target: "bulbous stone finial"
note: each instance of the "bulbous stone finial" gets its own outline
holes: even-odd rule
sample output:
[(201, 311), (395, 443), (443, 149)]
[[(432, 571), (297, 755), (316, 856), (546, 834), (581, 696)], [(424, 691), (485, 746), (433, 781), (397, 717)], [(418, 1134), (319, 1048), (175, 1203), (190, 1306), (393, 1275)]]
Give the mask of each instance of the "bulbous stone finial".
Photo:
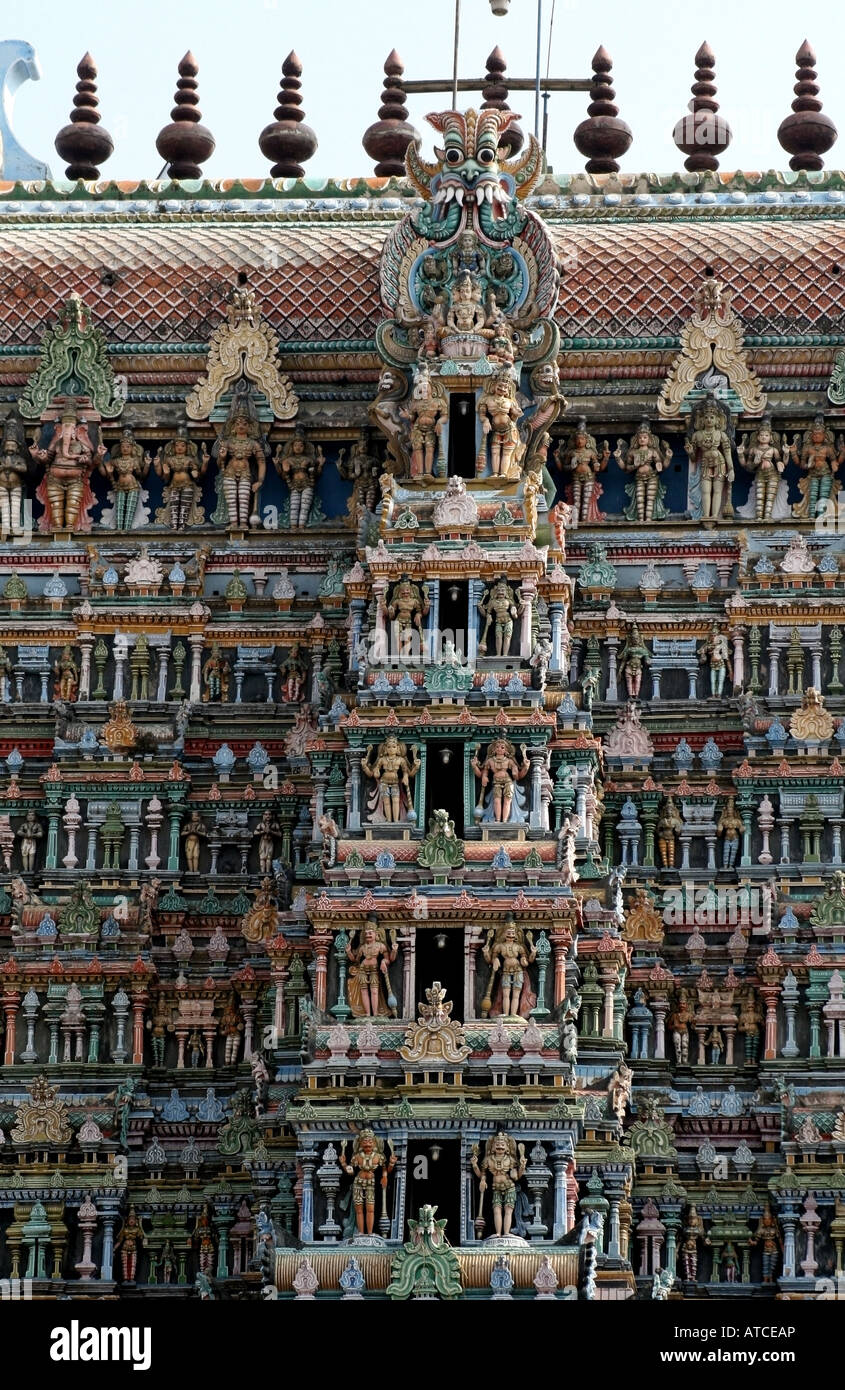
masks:
[(688, 115), (679, 120), (673, 130), (673, 142), (686, 155), (685, 168), (690, 171), (715, 170), (719, 167), (718, 157), (730, 144), (732, 133), (727, 121), (718, 114), (720, 104), (716, 101), (715, 70), (715, 56), (709, 45), (704, 41), (695, 56), (696, 69)]
[(822, 104), (818, 97), (819, 88), (816, 79), (816, 55), (806, 39), (796, 55), (797, 70), (794, 91), (796, 95), (792, 103), (792, 114), (786, 117), (778, 129), (778, 142), (791, 155), (790, 168), (794, 170), (821, 170), (823, 165), (822, 155), (830, 149), (837, 139), (837, 128), (831, 119), (822, 112)]
[(630, 128), (618, 116), (618, 109), (613, 100), (615, 93), (611, 80), (612, 60), (604, 47), (600, 47), (592, 59), (593, 75), (590, 91), (591, 102), (588, 108), (588, 118), (577, 127), (573, 138), (577, 149), (589, 158), (585, 169), (591, 173), (604, 173), (617, 172), (619, 168), (617, 160), (631, 145), (633, 138)]
[(259, 137), (259, 145), (266, 158), (275, 161), (270, 171), (272, 177), (302, 177), (305, 171), (301, 164), (313, 156), (318, 146), (317, 134), (304, 122), (305, 113), (302, 109), (301, 85), (302, 65), (296, 53), (292, 50), (282, 65), (282, 80), (273, 122), (264, 128)]
[(379, 119), (365, 131), (362, 142), (367, 154), (376, 161), (375, 173), (379, 176), (400, 175), (405, 173), (404, 156), (409, 145), (420, 140), (419, 132), (407, 120), (408, 112), (405, 104), (405, 94), (401, 79), (405, 67), (394, 49), (384, 64), (385, 78), (378, 115)]
[(198, 65), (192, 53), (188, 51), (179, 64), (179, 74), (170, 123), (161, 130), (156, 141), (156, 147), (160, 155), (169, 162), (167, 171), (170, 179), (196, 179), (202, 176), (201, 164), (207, 160), (214, 151), (216, 143), (211, 133), (201, 122), (197, 81)]
[(70, 179), (95, 180), (98, 176), (98, 166), (106, 161), (113, 152), (113, 141), (107, 130), (100, 125), (101, 118), (97, 109), (99, 104), (96, 85), (97, 68), (90, 54), (86, 53), (77, 67), (78, 80), (73, 101), (74, 109), (70, 115), (70, 124), (61, 129), (55, 139), (55, 147), (61, 158), (67, 161), (66, 176)]
[[(486, 81), (482, 91), (483, 101), (480, 109), (510, 110), (508, 103), (508, 87), (505, 75), (506, 63), (500, 48), (496, 46), (486, 60)], [(501, 135), (501, 146), (510, 158), (517, 154), (524, 144), (524, 133), (518, 125), (514, 124)]]

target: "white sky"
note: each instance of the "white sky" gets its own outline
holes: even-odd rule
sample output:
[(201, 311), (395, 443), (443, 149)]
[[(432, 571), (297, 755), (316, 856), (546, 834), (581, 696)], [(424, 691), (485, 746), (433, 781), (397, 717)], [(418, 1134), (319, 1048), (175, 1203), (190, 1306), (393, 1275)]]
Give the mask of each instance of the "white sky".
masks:
[[(211, 177), (259, 176), (270, 168), (257, 148), (257, 136), (272, 117), (283, 57), (294, 47), (303, 61), (304, 110), (321, 143), (307, 173), (340, 177), (370, 174), (373, 168), (360, 143), (364, 129), (376, 118), (384, 58), (396, 46), (410, 78), (451, 76), (454, 0), (167, 0), (5, 0), (2, 37), (27, 39), (38, 51), (43, 77), (19, 89), (14, 121), (15, 133), (30, 153), (49, 162), (55, 176), (64, 173), (52, 141), (70, 113), (77, 60), (89, 48), (98, 66), (102, 117), (116, 144), (101, 176), (156, 178), (161, 168), (154, 137), (169, 119), (179, 60), (189, 47), (199, 60), (201, 111), (218, 144), (204, 171)], [(612, 55), (618, 104), (635, 137), (622, 169), (665, 172), (683, 165), (670, 133), (686, 108), (697, 46), (706, 38), (715, 52), (719, 101), (735, 135), (722, 168), (785, 168), (788, 160), (776, 141), (777, 126), (791, 108), (795, 52), (806, 36), (816, 49), (823, 107), (844, 133), (825, 161), (829, 167), (845, 166), (845, 84), (840, 80), (845, 46), (845, 6), (832, 0), (712, 0), (698, 8), (678, 0), (556, 0), (550, 75), (589, 76), (591, 54), (602, 42)], [(461, 74), (482, 75), (486, 55), (498, 42), (514, 76), (534, 75), (537, 0), (513, 0), (507, 18), (493, 17), (487, 0), (462, 0)], [(550, 98), (549, 160), (558, 174), (584, 167), (570, 136), (586, 112), (587, 94), (574, 92)], [(417, 97), (410, 101), (411, 116), (430, 148), (432, 133), (422, 120), (425, 111), (447, 107), (448, 99)], [(533, 123), (533, 94), (517, 94), (510, 103)], [(552, 0), (543, 0), (543, 70)]]

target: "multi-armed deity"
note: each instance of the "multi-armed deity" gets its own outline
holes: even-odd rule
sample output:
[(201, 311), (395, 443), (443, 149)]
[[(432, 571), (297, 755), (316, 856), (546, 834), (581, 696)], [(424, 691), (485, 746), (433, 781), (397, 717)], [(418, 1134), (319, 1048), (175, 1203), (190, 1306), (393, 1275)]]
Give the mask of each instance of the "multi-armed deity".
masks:
[(610, 452), (607, 440), (599, 448), (593, 435), (587, 430), (586, 421), (582, 418), (571, 436), (560, 443), (557, 455), (559, 466), (563, 472), (571, 474), (572, 500), (573, 507), (572, 522), (589, 522), (601, 519), (597, 504), (602, 490), (596, 476), (607, 468)]
[(267, 447), (251, 397), (246, 391), (234, 396), (228, 417), (212, 450), (220, 469), (220, 484), (231, 530), (246, 530), (259, 523), (259, 499), (266, 472)]
[(730, 488), (734, 478), (734, 472), (729, 425), (729, 413), (710, 395), (696, 407), (685, 442), (690, 465), (689, 486), (690, 507), (693, 518), (716, 522), (723, 514), (732, 515)]
[(482, 1017), (495, 1013), (508, 1017), (528, 1018), (537, 998), (531, 991), (528, 968), (537, 956), (532, 934), (518, 925), (512, 916), (508, 916), (503, 926), (488, 931), (482, 955), (489, 968), (489, 975), (481, 1005)]
[(286, 444), (277, 446), (274, 457), (274, 464), (281, 477), (288, 485), (290, 497), (290, 511), (289, 524), (292, 529), (303, 529), (308, 525), (317, 481), (324, 464), (324, 458), (321, 448), (311, 443), (301, 429), (297, 429), (292, 438)]
[(414, 650), (416, 640), (421, 643), (424, 618), (428, 615), (430, 604), (428, 584), (417, 585), (405, 574), (393, 587), (386, 604), (386, 614), (394, 630), (396, 639), (394, 645), (395, 653), (403, 657), (420, 654)]
[(666, 514), (664, 503), (665, 488), (660, 479), (660, 475), (671, 461), (672, 451), (668, 441), (658, 439), (648, 420), (644, 418), (628, 444), (622, 439), (618, 440), (614, 456), (623, 470), (633, 475), (632, 480), (625, 488), (629, 499), (629, 506), (625, 514), (630, 520), (645, 522), (662, 519)]
[(824, 507), (831, 495), (835, 478), (840, 465), (845, 461), (845, 436), (835, 437), (833, 431), (826, 423), (823, 415), (818, 415), (809, 429), (805, 430), (800, 440), (795, 436), (789, 449), (790, 457), (797, 463), (803, 474), (799, 481), (802, 500), (792, 508), (795, 518), (814, 520), (820, 507)]
[(372, 918), (365, 923), (358, 940), (356, 930), (351, 933), (346, 952), (350, 965), (348, 982), (350, 1007), (355, 1016), (396, 1016), (397, 1006), (390, 979), (389, 966), (397, 959), (398, 947), (395, 930), (389, 933)]
[(495, 655), (499, 657), (510, 655), (514, 621), (522, 614), (524, 607), (523, 601), (516, 593), (506, 576), (502, 575), (488, 586), (479, 602), (479, 614), (483, 622), (478, 641), (478, 653), (483, 656), (487, 654), (490, 646), (490, 629), (493, 629)]
[(361, 764), (362, 772), (376, 783), (369, 803), (370, 821), (392, 823), (407, 820), (412, 807), (412, 796), (411, 781), (419, 770), (420, 764), (416, 748), (412, 748), (410, 758), (406, 744), (391, 733), (375, 751), (371, 744)]
[(112, 491), (114, 526), (118, 531), (129, 531), (132, 527), (142, 493), (142, 483), (149, 473), (151, 462), (150, 456), (136, 440), (133, 432), (129, 427), (123, 430), (118, 445), (100, 460), (99, 469), (108, 480)]
[(768, 522), (774, 518), (777, 503), (779, 513), (784, 516), (788, 514), (786, 503), (787, 484), (781, 479), (785, 466), (781, 437), (773, 431), (770, 419), (764, 418), (748, 436), (738, 443), (737, 452), (741, 466), (753, 475), (752, 496), (755, 520)]
[(496, 738), (489, 744), (485, 757), (480, 761), (477, 753), (473, 755), (471, 766), (481, 783), (481, 798), (475, 814), (479, 820), (501, 823), (525, 821), (525, 794), (518, 785), (526, 776), (530, 767), (525, 745), (521, 745), (522, 763), (518, 762), (513, 744), (505, 738)]
[(4, 540), (10, 535), (20, 535), (23, 529), (23, 507), (28, 467), (26, 441), (23, 424), (17, 416), (11, 415), (3, 422), (0, 467), (0, 535)]
[(92, 440), (87, 423), (73, 399), (68, 399), (58, 409), (49, 439), (44, 443), (35, 442), (29, 450), (34, 460), (45, 465), (45, 476), (35, 494), (46, 510), (39, 522), (39, 530), (57, 532), (90, 531), (92, 522), (88, 513), (95, 500), (90, 485), (90, 476), (95, 466), (105, 455), (105, 446)]
[(200, 505), (200, 492), (199, 483), (208, 466), (209, 456), (204, 443), (199, 450), (197, 444), (189, 439), (187, 429), (183, 426), (177, 430), (176, 436), (157, 452), (154, 462), (155, 472), (162, 478), (164, 485), (164, 513), (159, 519), (167, 520), (173, 530), (182, 531), (190, 526), (200, 524), (204, 518)]
[(524, 1144), (519, 1144), (507, 1133), (501, 1130), (486, 1141), (484, 1156), (480, 1160), (480, 1150), (477, 1144), (472, 1147), (472, 1169), (480, 1181), (480, 1213), (483, 1208), (484, 1193), (490, 1188), (491, 1193), (495, 1236), (502, 1237), (510, 1234), (517, 1202), (518, 1191), (517, 1184), (526, 1172), (527, 1163)]

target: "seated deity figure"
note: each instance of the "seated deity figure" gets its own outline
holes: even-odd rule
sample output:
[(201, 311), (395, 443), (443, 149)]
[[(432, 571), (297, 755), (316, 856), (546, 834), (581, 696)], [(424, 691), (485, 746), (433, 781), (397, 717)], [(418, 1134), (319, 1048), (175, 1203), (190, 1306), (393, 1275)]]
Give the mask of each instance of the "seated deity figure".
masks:
[(518, 1197), (517, 1184), (526, 1171), (527, 1163), (524, 1144), (518, 1144), (511, 1136), (500, 1130), (487, 1140), (483, 1159), (479, 1160), (480, 1151), (478, 1143), (473, 1146), (472, 1155), (473, 1171), (480, 1181), (480, 1214), (486, 1189), (491, 1189), (495, 1236), (506, 1236), (510, 1234)]
[(321, 446), (310, 443), (301, 429), (297, 429), (292, 439), (277, 447), (274, 456), (274, 466), (289, 488), (290, 502), (290, 514), (289, 523), (291, 530), (303, 529), (308, 525), (317, 481), (325, 462)]
[(51, 438), (44, 448), (35, 442), (29, 450), (34, 460), (45, 465), (45, 476), (35, 495), (45, 505), (45, 513), (39, 521), (39, 530), (52, 532), (91, 531), (91, 520), (88, 514), (94, 499), (89, 480), (94, 467), (106, 452), (101, 442), (94, 447), (86, 421), (80, 419), (76, 404), (71, 399), (62, 408), (60, 420), (55, 424)]
[(416, 369), (411, 399), (404, 413), (410, 427), (411, 477), (432, 478), (435, 474), (435, 465), (443, 462), (442, 455), (442, 435), (448, 415), (448, 409), (443, 395), (434, 388), (428, 368), (424, 363)]
[(429, 589), (427, 584), (419, 586), (405, 574), (394, 586), (387, 601), (386, 614), (391, 623), (395, 625), (396, 640), (393, 646), (399, 656), (413, 656), (414, 638), (415, 631), (422, 637), (422, 624), (430, 609)]
[(114, 501), (114, 525), (116, 530), (123, 531), (131, 530), (141, 493), (141, 483), (148, 475), (151, 464), (151, 457), (136, 440), (131, 428), (125, 428), (115, 448), (99, 462), (99, 470), (107, 479), (112, 489)]
[(562, 442), (557, 451), (559, 469), (572, 475), (573, 520), (587, 522), (600, 519), (597, 504), (601, 489), (596, 476), (606, 469), (610, 454), (609, 446), (605, 440), (599, 452), (594, 436), (587, 431), (585, 419), (581, 419), (572, 437)]
[(266, 454), (259, 421), (247, 399), (235, 397), (230, 413), (212, 450), (220, 468), (223, 497), (228, 515), (228, 525), (231, 530), (245, 530), (260, 523), (259, 498), (266, 471)]
[(373, 745), (369, 746), (361, 765), (362, 772), (376, 783), (375, 788), (369, 800), (370, 822), (395, 823), (407, 820), (409, 812), (412, 808), (412, 794), (411, 781), (419, 771), (420, 765), (416, 747), (412, 747), (409, 758), (406, 744), (391, 734), (381, 744), (375, 754)]
[(459, 275), (453, 288), (445, 325), (447, 333), (458, 336), (466, 336), (480, 333), (485, 324), (485, 313), (481, 301), (481, 289), (477, 280), (468, 271)]
[(632, 519), (642, 522), (662, 519), (665, 513), (660, 493), (666, 490), (661, 488), (659, 475), (671, 461), (672, 451), (668, 441), (660, 441), (654, 433), (647, 419), (644, 419), (629, 443), (619, 438), (614, 455), (622, 470), (633, 475), (632, 483), (627, 485), (626, 492), (632, 493), (633, 513)]
[(192, 525), (200, 524), (203, 519), (203, 514), (199, 504), (200, 493), (199, 482), (208, 467), (209, 455), (204, 442), (199, 450), (197, 444), (189, 439), (187, 429), (181, 425), (174, 438), (157, 452), (154, 462), (155, 472), (164, 482), (164, 513), (158, 513), (158, 519), (168, 521), (172, 530), (181, 531)]
[(358, 1017), (396, 1017), (398, 1006), (390, 981), (389, 966), (397, 959), (398, 945), (395, 931), (390, 931), (390, 936), (373, 918), (367, 921), (361, 932), (359, 941), (357, 930), (351, 932), (346, 954), (351, 963), (348, 979), (348, 995), (353, 1014)]
[(482, 471), (486, 467), (488, 450), (491, 475), (495, 477), (512, 477), (516, 475), (523, 450), (520, 439), (518, 425), (523, 412), (516, 399), (516, 385), (512, 374), (506, 367), (490, 378), (478, 406), (478, 415), (481, 422), (483, 441), (482, 449), (479, 455), (477, 471)]
[(495, 651), (497, 657), (510, 655), (514, 620), (520, 616), (524, 610), (524, 604), (503, 574), (486, 589), (478, 605), (480, 617), (485, 621), (478, 643), (478, 651), (481, 656), (488, 653), (490, 628), (493, 627)]
[(690, 494), (700, 493), (701, 517), (705, 522), (718, 520), (723, 515), (732, 515), (730, 488), (734, 475), (730, 438), (727, 432), (727, 414), (714, 398), (707, 398), (696, 408), (685, 444), (690, 463)]
[(10, 535), (20, 535), (23, 530), (23, 507), (28, 466), (26, 439), (23, 424), (15, 415), (10, 415), (3, 421), (0, 466), (0, 539), (5, 539)]
[(392, 1140), (387, 1141), (388, 1156), (371, 1128), (365, 1128), (359, 1132), (354, 1141), (350, 1159), (346, 1155), (346, 1140), (340, 1144), (339, 1163), (344, 1172), (353, 1177), (351, 1198), (358, 1234), (373, 1235), (375, 1221), (376, 1193), (376, 1174), (381, 1170), (380, 1184), (383, 1190), (387, 1187), (388, 1177), (397, 1162)]
[(804, 475), (798, 482), (803, 501), (793, 506), (793, 517), (813, 520), (831, 496), (834, 480), (840, 466), (845, 459), (845, 437), (835, 438), (832, 430), (827, 426), (823, 415), (819, 414), (815, 418), (812, 426), (804, 432), (800, 442), (796, 434), (788, 450), (791, 458), (796, 462)]
[(781, 477), (785, 467), (780, 436), (773, 432), (770, 419), (766, 416), (751, 433), (738, 444), (737, 452), (741, 467), (754, 475), (755, 513), (756, 521), (771, 521)]
[(523, 763), (517, 763), (514, 745), (508, 739), (498, 738), (490, 741), (485, 758), (481, 762), (476, 752), (471, 761), (472, 769), (481, 782), (481, 795), (479, 804), (476, 809), (476, 818), (486, 822), (509, 823), (524, 822), (526, 797), (519, 784), (526, 776), (530, 768), (525, 745), (519, 745)]
[(503, 926), (488, 931), (486, 942), (482, 949), (482, 956), (491, 969), (481, 1006), (482, 1018), (496, 1013), (506, 1017), (522, 1017), (527, 1019), (536, 1002), (536, 995), (531, 992), (527, 968), (536, 959), (536, 950), (531, 933), (518, 926), (510, 915)]

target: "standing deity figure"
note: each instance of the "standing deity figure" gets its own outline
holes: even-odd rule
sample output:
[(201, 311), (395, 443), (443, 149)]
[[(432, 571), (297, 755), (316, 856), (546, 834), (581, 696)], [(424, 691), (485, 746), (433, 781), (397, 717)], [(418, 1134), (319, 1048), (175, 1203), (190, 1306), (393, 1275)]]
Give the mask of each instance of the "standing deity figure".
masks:
[(349, 512), (352, 517), (356, 515), (359, 505), (369, 512), (374, 512), (379, 492), (379, 476), (383, 467), (381, 461), (370, 449), (368, 433), (365, 429), (350, 447), (348, 453), (344, 447), (339, 451), (338, 468), (341, 479), (353, 482), (352, 496), (349, 505)]
[(134, 1206), (130, 1206), (128, 1214), (119, 1236), (115, 1243), (115, 1251), (120, 1251), (121, 1269), (123, 1282), (130, 1283), (135, 1281), (137, 1266), (138, 1245), (143, 1247), (147, 1244), (142, 1224), (138, 1217)]
[(55, 681), (54, 686), (54, 698), (69, 703), (74, 703), (77, 699), (79, 687), (79, 668), (74, 658), (70, 645), (65, 645), (62, 650), (60, 655), (54, 663), (53, 669)]
[(498, 985), (501, 990), (501, 1007), (495, 1011), (503, 1016), (528, 1018), (536, 1000), (529, 990), (526, 971), (537, 956), (532, 934), (517, 926), (513, 917), (509, 915), (503, 926), (489, 931), (481, 955), (490, 967), (490, 974), (481, 1007), (482, 1017), (487, 1017), (494, 1008), (494, 988)]
[(224, 1039), (224, 1061), (226, 1065), (237, 1064), (240, 1048), (241, 1036), (243, 1032), (243, 1024), (239, 1014), (236, 999), (231, 995), (221, 1015), (219, 1030)]
[(26, 438), (22, 422), (15, 415), (9, 415), (3, 422), (0, 468), (0, 538), (5, 539), (10, 535), (20, 535), (23, 530), (23, 513), (24, 491), (28, 469)]
[(571, 438), (562, 442), (558, 449), (557, 459), (560, 469), (572, 475), (572, 499), (575, 522), (582, 521), (587, 522), (599, 519), (597, 503), (601, 490), (596, 476), (606, 469), (610, 454), (608, 442), (604, 441), (600, 452), (593, 436), (586, 428), (586, 421), (582, 418)]
[(306, 672), (306, 667), (303, 655), (303, 649), (299, 644), (295, 644), (291, 649), (281, 668), (282, 679), (281, 686), (281, 694), (284, 701), (298, 705), (302, 700), (305, 692)]
[(376, 1189), (376, 1173), (381, 1170), (380, 1184), (383, 1191), (383, 1211), (386, 1215), (386, 1191), (389, 1175), (396, 1163), (393, 1141), (387, 1140), (388, 1157), (371, 1128), (365, 1128), (359, 1132), (353, 1144), (352, 1154), (347, 1162), (345, 1141), (340, 1145), (339, 1162), (344, 1172), (353, 1177), (352, 1199), (357, 1231), (360, 1235), (373, 1233), (375, 1221)]
[(270, 810), (265, 810), (253, 834), (253, 838), (258, 840), (259, 872), (263, 875), (270, 875), (272, 871), (272, 862), (274, 855), (275, 840), (281, 835), (281, 828), (274, 819)]
[(188, 822), (181, 830), (181, 838), (183, 839), (187, 870), (194, 873), (199, 872), (199, 864), (202, 841), (208, 839), (208, 833), (199, 812), (194, 809)]
[(683, 1230), (683, 1239), (680, 1252), (683, 1277), (687, 1282), (694, 1282), (697, 1276), (698, 1258), (698, 1242), (705, 1239), (705, 1230), (703, 1221), (695, 1205), (691, 1204), (688, 1209), (687, 1220)]
[(743, 822), (736, 809), (735, 797), (729, 796), (717, 826), (717, 835), (723, 835), (722, 867), (726, 870), (731, 870), (735, 868), (740, 838), (744, 828)]
[(699, 648), (699, 661), (701, 665), (709, 661), (711, 697), (722, 698), (726, 674), (733, 676), (728, 638), (715, 620), (711, 626), (711, 632)]
[(516, 385), (511, 371), (505, 368), (491, 377), (485, 387), (478, 408), (483, 440), (477, 463), (477, 472), (482, 472), (485, 466), (488, 446), (489, 452), (490, 472), (493, 477), (514, 477), (523, 451), (519, 435), (518, 424), (523, 412), (516, 399)]
[(187, 429), (182, 425), (177, 431), (176, 436), (157, 452), (154, 462), (155, 473), (163, 479), (164, 487), (165, 519), (169, 519), (172, 530), (181, 531), (200, 520), (198, 505), (200, 493), (199, 481), (205, 473), (209, 462), (209, 456), (204, 442), (199, 451), (197, 444), (189, 439)]
[(480, 615), (485, 621), (478, 643), (478, 653), (485, 656), (488, 651), (488, 639), (491, 625), (494, 629), (495, 653), (497, 657), (506, 656), (510, 654), (514, 620), (524, 612), (524, 601), (517, 595), (503, 574), (486, 589), (478, 605)]
[(247, 401), (242, 399), (233, 402), (233, 408), (212, 451), (221, 469), (222, 493), (228, 513), (228, 522), (230, 530), (245, 530), (260, 523), (259, 497), (266, 470), (265, 448), (258, 419), (250, 409)]
[(71, 401), (63, 407), (60, 419), (54, 426), (52, 436), (44, 449), (36, 442), (29, 448), (32, 458), (45, 465), (45, 477), (36, 494), (45, 506), (45, 513), (39, 523), (39, 530), (53, 532), (90, 531), (91, 523), (88, 512), (94, 500), (89, 481), (92, 470), (106, 452), (102, 443), (94, 445), (90, 437), (87, 424), (79, 419), (76, 407)]
[(479, 1221), (481, 1217), (484, 1195), (489, 1185), (491, 1189), (494, 1229), (496, 1236), (506, 1236), (510, 1234), (517, 1197), (517, 1183), (524, 1175), (527, 1165), (524, 1146), (500, 1129), (486, 1141), (483, 1159), (479, 1162), (479, 1144), (472, 1145), (472, 1168), (480, 1183)]
[(412, 804), (411, 779), (415, 777), (420, 767), (416, 746), (412, 746), (409, 758), (406, 744), (391, 734), (383, 741), (374, 755), (374, 745), (369, 745), (366, 756), (361, 763), (361, 770), (377, 784), (369, 801), (370, 821), (396, 822), (407, 820)]
[(681, 988), (678, 992), (675, 1008), (667, 1019), (667, 1024), (672, 1036), (677, 1065), (688, 1065), (689, 1057), (689, 1027), (693, 1018), (693, 1010), (687, 989)]
[(476, 814), (478, 818), (502, 823), (524, 819), (524, 796), (520, 797), (517, 783), (524, 779), (530, 768), (525, 744), (520, 745), (522, 765), (517, 762), (513, 744), (507, 739), (499, 738), (491, 741), (488, 747), (486, 757), (480, 762), (477, 752), (472, 756), (471, 767), (481, 782), (480, 815), (477, 808)]
[(773, 1284), (774, 1274), (779, 1253), (782, 1248), (782, 1242), (777, 1221), (767, 1203), (758, 1223), (752, 1243), (762, 1245), (762, 1284)]
[(556, 868), (562, 871), (564, 885), (569, 886), (575, 883), (578, 877), (576, 866), (576, 840), (578, 831), (580, 827), (580, 818), (566, 815), (563, 819), (557, 835), (556, 856)]
[(421, 364), (416, 370), (411, 400), (404, 413), (410, 428), (411, 462), (411, 477), (433, 477), (435, 472), (435, 462), (442, 455), (442, 434), (448, 415), (446, 403), (440, 391), (435, 391), (427, 365)]
[(704, 521), (717, 521), (724, 511), (725, 516), (732, 515), (730, 488), (734, 475), (730, 438), (726, 428), (726, 414), (714, 398), (707, 397), (696, 409), (691, 421), (691, 431), (684, 443), (690, 461), (691, 481), (694, 474), (694, 486), (700, 489), (701, 517)]
[(654, 433), (647, 419), (643, 420), (628, 444), (620, 437), (613, 455), (622, 470), (633, 475), (632, 483), (627, 485), (626, 490), (631, 498), (630, 519), (645, 522), (661, 519), (666, 514), (659, 495), (659, 475), (671, 462), (672, 453), (671, 446), (666, 440), (660, 441)]
[(229, 659), (221, 655), (219, 644), (213, 642), (210, 656), (203, 665), (202, 678), (204, 687), (202, 697), (203, 702), (224, 702), (228, 700), (231, 669)]
[(129, 428), (125, 428), (115, 450), (104, 456), (99, 463), (99, 470), (107, 479), (112, 488), (114, 501), (114, 528), (121, 531), (131, 530), (141, 492), (141, 483), (147, 477), (151, 464), (151, 457), (135, 439), (134, 432)]
[(804, 432), (800, 442), (796, 434), (788, 451), (790, 456), (806, 476), (799, 479), (799, 488), (802, 494), (802, 502), (793, 506), (793, 515), (797, 518), (815, 519), (821, 503), (822, 509), (831, 496), (834, 479), (840, 465), (845, 459), (845, 437), (835, 439), (833, 432), (825, 423), (824, 416), (820, 414), (815, 417), (812, 427)]
[(387, 603), (386, 614), (391, 623), (395, 624), (397, 653), (401, 656), (413, 655), (414, 634), (415, 630), (422, 636), (422, 620), (428, 615), (430, 606), (429, 589), (427, 584), (419, 586), (404, 574), (394, 586)]
[(397, 958), (398, 944), (395, 932), (391, 931), (389, 940), (385, 929), (369, 918), (361, 932), (360, 942), (356, 942), (357, 931), (352, 931), (346, 951), (351, 967), (349, 974), (349, 989), (350, 1005), (355, 1016), (396, 1016), (398, 1005), (391, 986), (389, 967)]
[(773, 432), (770, 419), (765, 416), (753, 431), (737, 445), (737, 453), (741, 466), (747, 471), (754, 475), (755, 505), (756, 521), (771, 521), (776, 500), (781, 476), (785, 467), (780, 435)]
[(288, 487), (290, 500), (289, 525), (291, 529), (303, 529), (308, 525), (316, 484), (325, 462), (321, 447), (307, 440), (301, 428), (297, 428), (292, 438), (283, 445), (277, 445), (274, 457), (274, 464), (279, 474)]
[(651, 655), (642, 641), (637, 623), (633, 622), (629, 628), (625, 643), (619, 657), (619, 671), (623, 674), (629, 698), (634, 699), (639, 698), (644, 666), (651, 665)]
[(22, 870), (26, 873), (34, 873), (38, 842), (44, 837), (44, 830), (34, 811), (29, 808), (22, 823), (14, 834), (20, 843), (20, 851)]
[(671, 869), (675, 868), (676, 844), (676, 837), (683, 828), (683, 822), (673, 796), (669, 794), (663, 800), (656, 826), (658, 850), (660, 855), (661, 865), (664, 869)]

